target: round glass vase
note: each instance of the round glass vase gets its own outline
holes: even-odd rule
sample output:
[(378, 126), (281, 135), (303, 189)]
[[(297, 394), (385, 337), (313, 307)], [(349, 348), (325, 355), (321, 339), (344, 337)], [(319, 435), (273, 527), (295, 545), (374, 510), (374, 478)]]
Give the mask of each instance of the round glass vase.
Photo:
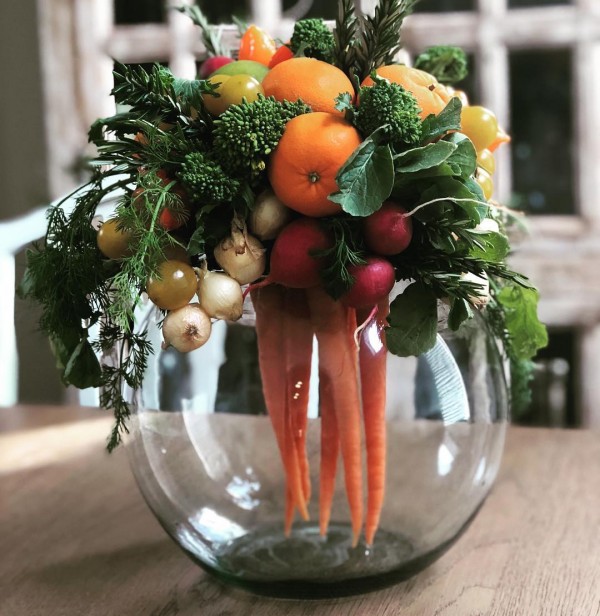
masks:
[[(418, 358), (387, 355), (386, 433), (387, 437), (385, 496), (379, 527), (372, 545), (367, 546), (363, 534), (354, 548), (341, 459), (338, 468), (330, 525), (326, 537), (319, 534), (319, 493), (320, 429), (317, 351), (313, 349), (306, 442), (313, 494), (309, 504), (309, 522), (296, 518), (289, 536), (285, 536), (286, 479), (276, 440), (263, 398), (254, 314), (248, 299), (243, 319), (237, 323), (215, 322), (209, 343), (188, 355), (161, 349), (160, 313), (149, 303), (140, 312), (137, 327), (146, 331), (154, 349), (141, 390), (128, 392), (133, 411), (127, 447), (133, 472), (147, 503), (167, 533), (197, 564), (221, 578), (261, 594), (301, 598), (315, 598), (367, 592), (413, 576), (442, 555), (467, 527), (480, 508), (496, 476), (502, 454), (508, 409), (504, 364), (496, 342), (487, 333), (481, 318), (472, 319), (455, 332), (448, 329), (441, 314), (436, 345)], [(366, 328), (363, 340), (377, 333)]]

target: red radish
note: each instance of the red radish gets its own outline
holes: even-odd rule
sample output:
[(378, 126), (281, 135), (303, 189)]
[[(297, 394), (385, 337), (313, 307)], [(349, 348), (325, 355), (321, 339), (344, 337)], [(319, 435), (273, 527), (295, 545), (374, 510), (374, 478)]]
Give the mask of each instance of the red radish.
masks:
[(278, 283), (291, 288), (309, 288), (321, 284), (320, 273), (323, 266), (323, 259), (311, 255), (317, 251), (324, 250), (332, 246), (332, 240), (316, 220), (309, 218), (301, 218), (292, 222), (281, 231), (276, 240), (273, 247), (270, 260), (270, 273), (267, 279), (273, 283)]
[(201, 79), (205, 79), (209, 77), (212, 73), (220, 68), (225, 65), (234, 62), (232, 58), (224, 56), (213, 56), (204, 61), (201, 66), (199, 71), (199, 75)]
[(342, 296), (341, 301), (347, 306), (355, 308), (371, 308), (376, 305), (387, 297), (393, 288), (395, 281), (394, 269), (390, 262), (385, 259), (378, 257), (368, 257), (365, 264), (361, 265), (351, 266), (348, 270), (355, 280), (354, 284), (346, 294)]
[(387, 256), (399, 254), (407, 248), (412, 238), (412, 222), (411, 218), (403, 215), (408, 211), (396, 203), (388, 201), (383, 204), (381, 208), (364, 220), (364, 233), (366, 245), (376, 254)]

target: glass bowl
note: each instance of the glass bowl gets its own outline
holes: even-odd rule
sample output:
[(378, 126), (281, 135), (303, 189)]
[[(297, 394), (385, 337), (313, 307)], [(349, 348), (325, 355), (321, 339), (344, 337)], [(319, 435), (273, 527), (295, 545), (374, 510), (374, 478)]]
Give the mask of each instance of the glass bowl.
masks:
[[(311, 378), (306, 442), (313, 489), (308, 522), (296, 520), (289, 536), (284, 535), (286, 483), (276, 440), (262, 394), (254, 315), (249, 299), (240, 323), (215, 322), (209, 343), (188, 355), (161, 349), (160, 313), (148, 304), (142, 309), (136, 326), (146, 330), (154, 348), (141, 391), (128, 392), (134, 410), (127, 447), (131, 465), (145, 500), (167, 533), (198, 565), (224, 579), (265, 595), (310, 598), (365, 592), (410, 577), (440, 557), (465, 530), (481, 506), (497, 474), (503, 447), (508, 409), (507, 393), (502, 355), (478, 317), (456, 332), (448, 330), (442, 314), (435, 348), (419, 357), (401, 358), (387, 354), (387, 466), (384, 503), (379, 527), (372, 545), (366, 545), (363, 534), (354, 548), (341, 462), (338, 466), (330, 526), (326, 537), (320, 537), (318, 500), (320, 445), (320, 429), (318, 383)], [(312, 375), (317, 374), (317, 353), (312, 355)], [(364, 340), (378, 332), (366, 330)]]

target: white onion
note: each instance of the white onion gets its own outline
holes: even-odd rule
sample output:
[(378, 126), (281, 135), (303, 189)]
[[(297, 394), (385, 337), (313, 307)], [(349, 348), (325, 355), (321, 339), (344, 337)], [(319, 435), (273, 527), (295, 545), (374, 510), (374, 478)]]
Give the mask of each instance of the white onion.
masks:
[(258, 196), (255, 202), (254, 207), (248, 221), (248, 225), (252, 234), (261, 240), (271, 240), (276, 238), (279, 233), (290, 221), (293, 215), (291, 210), (276, 196), (272, 190), (267, 189)]
[(242, 317), (243, 310), (243, 294), (240, 284), (235, 280), (226, 274), (217, 272), (209, 272), (204, 265), (203, 270), (199, 271), (198, 295), (200, 305), (209, 317), (231, 321), (235, 321)]
[(169, 312), (167, 316), (163, 322), (162, 329), (164, 341), (162, 345), (163, 350), (172, 345), (176, 350), (185, 353), (197, 349), (206, 343), (210, 336), (212, 324), (209, 317), (199, 304), (189, 304), (179, 309)]
[(490, 299), (489, 286), (489, 281), (486, 274), (484, 273), (480, 276), (470, 272), (461, 274), (461, 280), (473, 283), (479, 286), (477, 294), (468, 295), (469, 302), (476, 307), (481, 308), (485, 307), (488, 303)]
[(250, 283), (255, 281), (263, 274), (266, 267), (266, 258), (264, 248), (259, 240), (252, 236), (244, 233), (241, 241), (239, 234), (225, 239), (219, 243), (214, 252), (215, 259), (224, 271), (241, 285)]

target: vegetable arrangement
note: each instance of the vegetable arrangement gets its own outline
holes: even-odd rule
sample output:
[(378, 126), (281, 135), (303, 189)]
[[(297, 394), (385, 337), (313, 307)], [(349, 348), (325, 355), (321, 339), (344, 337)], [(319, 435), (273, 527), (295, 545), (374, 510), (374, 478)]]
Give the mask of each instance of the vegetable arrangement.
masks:
[[(502, 341), (513, 367), (513, 392), (526, 396), (530, 359), (547, 342), (545, 329), (536, 318), (537, 294), (525, 278), (507, 267), (506, 211), (492, 201), (495, 148), (508, 140), (491, 111), (467, 103), (465, 95), (451, 87), (466, 75), (465, 53), (454, 47), (433, 47), (416, 58), (415, 68), (395, 63), (401, 23), (413, 6), (414, 0), (380, 0), (373, 17), (356, 15), (353, 0), (341, 0), (334, 31), (318, 18), (297, 21), (290, 41), (280, 46), (256, 25), (242, 30), (237, 59), (229, 55), (197, 6), (181, 8), (199, 27), (208, 55), (197, 80), (181, 80), (157, 64), (148, 72), (116, 63), (114, 97), (128, 111), (96, 121), (88, 135), (97, 148), (93, 177), (68, 218), (59, 205), (50, 211), (46, 240), (30, 252), (20, 293), (42, 304), (41, 328), (49, 335), (64, 382), (79, 387), (102, 386), (102, 406), (114, 409), (116, 423), (107, 447), (118, 446), (130, 413), (122, 386), (140, 387), (151, 349), (144, 333), (134, 332), (134, 311), (146, 294), (162, 312), (164, 344), (186, 353), (208, 341), (213, 319), (238, 320), (248, 294), (254, 304), (264, 396), (287, 478), (285, 532), (289, 534), (296, 510), (307, 519), (311, 489), (306, 447), (307, 410), (313, 337), (318, 340), (321, 428), (320, 529), (327, 533), (338, 461), (341, 457), (355, 543), (363, 529), (368, 545), (374, 540), (384, 499), (386, 438), (385, 419), (385, 372), (387, 351), (402, 356), (423, 354), (436, 343), (438, 301), (450, 304), (449, 327), (456, 330), (478, 310), (495, 336)], [(96, 230), (93, 225), (97, 205), (114, 190), (125, 191), (113, 217)], [(118, 365), (101, 365), (95, 353), (117, 347), (122, 349)], [(376, 323), (377, 343), (361, 335), (366, 323)], [(362, 423), (367, 465), (367, 486), (362, 485)], [(391, 288), (400, 280), (410, 284), (389, 304)], [(90, 340), (90, 328), (102, 320), (100, 339)]]

